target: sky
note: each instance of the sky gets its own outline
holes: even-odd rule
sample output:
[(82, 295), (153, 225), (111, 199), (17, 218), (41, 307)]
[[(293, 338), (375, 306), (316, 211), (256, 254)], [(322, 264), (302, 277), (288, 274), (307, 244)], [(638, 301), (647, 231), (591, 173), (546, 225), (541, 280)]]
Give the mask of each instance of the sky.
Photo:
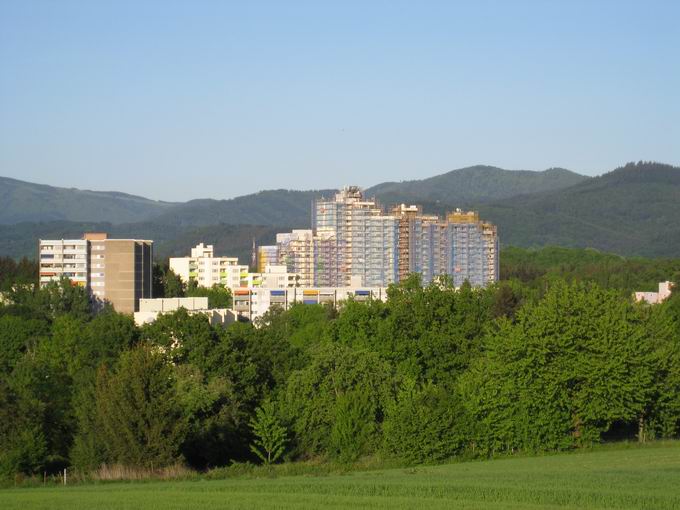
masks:
[(122, 191), (161, 200), (182, 201), (198, 198), (229, 198), (270, 188), (316, 189), (423, 178), (470, 165), (487, 164), (509, 169), (541, 170), (557, 166), (588, 175), (602, 174), (630, 161), (651, 160), (680, 165), (680, 1), (537, 1), (316, 1), (138, 0), (134, 1), (0, 0), (0, 175), (55, 186)]

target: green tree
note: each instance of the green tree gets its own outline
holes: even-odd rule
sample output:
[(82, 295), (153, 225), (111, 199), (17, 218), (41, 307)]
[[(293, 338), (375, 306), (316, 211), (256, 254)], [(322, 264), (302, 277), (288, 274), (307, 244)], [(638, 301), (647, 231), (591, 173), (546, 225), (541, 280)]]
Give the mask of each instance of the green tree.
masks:
[(461, 451), (464, 445), (465, 434), (469, 432), (466, 426), (464, 410), (457, 395), (431, 383), (418, 384), (412, 379), (407, 379), (402, 384), (395, 399), (391, 400), (386, 407), (386, 414), (383, 426), (384, 447), (387, 452), (411, 463), (443, 460)]
[[(343, 407), (336, 402), (349, 393), (360, 390), (365, 393), (371, 411), (364, 413), (366, 421), (377, 424), (380, 420), (382, 405), (390, 391), (390, 370), (388, 364), (375, 353), (365, 350), (356, 350), (344, 345), (333, 343), (322, 343), (312, 349), (310, 363), (302, 369), (293, 372), (290, 376), (283, 396), (285, 412), (294, 432), (297, 445), (297, 452), (302, 455), (311, 455), (329, 452), (329, 440), (338, 412)], [(377, 442), (378, 426), (373, 427), (367, 423), (374, 432), (368, 443), (372, 448)]]
[(285, 427), (281, 423), (276, 413), (274, 405), (271, 400), (265, 400), (261, 406), (256, 409), (255, 415), (250, 421), (250, 426), (255, 437), (253, 444), (250, 447), (251, 451), (259, 457), (265, 465), (269, 465), (275, 462), (281, 457), (284, 452), (287, 439), (287, 432)]
[(149, 344), (141, 344), (131, 350), (123, 353), (115, 370), (111, 372), (104, 367), (99, 370), (96, 389), (96, 403), (98, 420), (106, 446), (108, 456), (111, 461), (134, 466), (161, 466), (170, 464), (179, 459), (181, 446), (187, 432), (187, 418), (180, 405), (175, 384), (174, 370), (163, 354)]
[(636, 428), (653, 391), (653, 356), (646, 328), (639, 311), (612, 291), (605, 291), (594, 285), (571, 284), (556, 282), (538, 304), (525, 307), (518, 313), (516, 324), (503, 319), (487, 338), (485, 356), (476, 362), (460, 382), (464, 403), (477, 429), (470, 439), (477, 447), (487, 452), (495, 451), (562, 449), (600, 441), (613, 425)]
[(358, 388), (347, 393), (340, 394), (335, 401), (334, 420), (330, 432), (328, 450), (330, 457), (342, 463), (350, 463), (356, 461), (360, 455), (369, 452), (376, 437), (377, 426), (374, 405), (371, 401), (368, 393)]
[(186, 297), (208, 297), (208, 304), (209, 308), (216, 308), (221, 309), (228, 308), (231, 306), (232, 298), (230, 289), (221, 284), (214, 284), (211, 288), (205, 287), (197, 286), (195, 281), (191, 281), (188, 286), (185, 293)]
[(184, 297), (186, 292), (186, 285), (178, 275), (168, 268), (166, 269), (161, 277), (161, 284), (163, 291), (163, 297), (169, 298), (180, 297)]

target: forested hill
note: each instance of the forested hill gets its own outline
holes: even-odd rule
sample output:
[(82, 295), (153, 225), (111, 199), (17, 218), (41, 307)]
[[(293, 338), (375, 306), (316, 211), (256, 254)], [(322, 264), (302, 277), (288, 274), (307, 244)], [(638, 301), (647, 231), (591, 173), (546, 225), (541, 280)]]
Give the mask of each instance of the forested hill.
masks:
[(257, 245), (274, 243), (276, 232), (290, 230), (291, 226), (227, 225), (223, 224), (198, 227), (165, 225), (151, 222), (143, 222), (115, 225), (110, 223), (94, 222), (47, 222), (45, 223), (23, 223), (15, 225), (0, 225), (0, 257), (10, 257), (16, 259), (23, 257), (35, 259), (38, 239), (58, 239), (81, 238), (84, 232), (96, 231), (109, 233), (113, 238), (134, 238), (154, 240), (154, 256), (161, 261), (172, 256), (188, 256), (191, 248), (200, 242), (204, 242), (214, 245), (216, 253), (237, 257), (245, 264), (250, 263), (253, 239)]
[(664, 164), (640, 162), (636, 164), (632, 163), (599, 177), (593, 178), (566, 189), (517, 197), (478, 206), (482, 216), (497, 224), (504, 245), (535, 246), (556, 245), (578, 247), (589, 247), (618, 254), (660, 257), (677, 257), (680, 252), (680, 168)]
[(27, 182), (0, 176), (0, 224), (12, 224), (31, 221), (107, 221), (113, 223), (121, 223), (148, 220), (174, 205), (168, 202), (153, 201), (143, 197), (116, 192), (104, 192), (55, 187)]
[(320, 190), (300, 191), (279, 189), (264, 191), (227, 200), (200, 199), (177, 205), (154, 220), (157, 223), (180, 226), (192, 225), (197, 226), (203, 225), (230, 224), (246, 224), (286, 226), (292, 225), (298, 228), (309, 228), (311, 221), (312, 202), (323, 195), (332, 196), (336, 190)]
[[(458, 201), (456, 192), (446, 195), (427, 195), (430, 200), (417, 200), (422, 181), (413, 181), (414, 197), (394, 196), (396, 202), (421, 202), (427, 212), (443, 213), (455, 207), (467, 207), (479, 210), (482, 217), (498, 225), (502, 246), (541, 247), (546, 245), (591, 248), (627, 256), (676, 257), (680, 254), (680, 168), (664, 163), (632, 163), (596, 178), (584, 178), (563, 170), (552, 170), (532, 173), (553, 183), (576, 179), (576, 183), (568, 187), (530, 193), (520, 186), (511, 187), (512, 172), (484, 167), (456, 171), (439, 177), (476, 174), (485, 183), (485, 175), (501, 175), (500, 182), (514, 193), (524, 190), (523, 194), (491, 201), (486, 199)], [(249, 253), (245, 240), (254, 237), (263, 244), (273, 241), (275, 232), (310, 226), (312, 200), (321, 195), (330, 196), (334, 190), (303, 191), (273, 190), (227, 200), (196, 200), (181, 204), (162, 204), (150, 220), (143, 220), (151, 201), (120, 194), (125, 203), (139, 205), (140, 211), (132, 222), (102, 222), (97, 215), (87, 222), (48, 222), (54, 218), (13, 225), (0, 225), (0, 256), (34, 257), (36, 238), (79, 236), (86, 227), (105, 229), (112, 234), (149, 238), (159, 241), (157, 254), (177, 253), (182, 243), (194, 238), (218, 245), (242, 257)], [(391, 186), (382, 185), (367, 190), (369, 194), (381, 189), (377, 197), (388, 206)], [(11, 200), (8, 207), (0, 208), (0, 224), (10, 217), (20, 217)], [(235, 243), (221, 238), (228, 231), (227, 224), (237, 233)], [(467, 188), (474, 197), (483, 193), (472, 189), (472, 178)], [(86, 212), (88, 202), (84, 198), (76, 202)], [(196, 238), (203, 233), (204, 239)]]
[(462, 205), (467, 204), (477, 204), (520, 195), (563, 189), (588, 180), (588, 177), (560, 168), (554, 168), (543, 171), (507, 170), (491, 166), (478, 165), (455, 170), (432, 177), (420, 180), (381, 183), (366, 190), (366, 196), (377, 196), (383, 203), (390, 204), (403, 202), (414, 203), (436, 203)]
[[(0, 211), (0, 224), (13, 224), (21, 222), (68, 221), (92, 221), (116, 224), (151, 221), (156, 223), (176, 226), (229, 224), (292, 225), (302, 228), (310, 226), (312, 200), (323, 195), (330, 196), (335, 192), (331, 189), (299, 191), (282, 189), (269, 190), (225, 200), (199, 199), (181, 203), (159, 202), (121, 193), (99, 192), (60, 188), (36, 184), (0, 177), (0, 200), (4, 207)], [(486, 166), (476, 166), (450, 172), (423, 180), (400, 183), (384, 183), (367, 190), (367, 196), (377, 195), (383, 202), (437, 202), (459, 206), (547, 190), (561, 189), (589, 178), (561, 169), (553, 169), (542, 172), (512, 171)]]

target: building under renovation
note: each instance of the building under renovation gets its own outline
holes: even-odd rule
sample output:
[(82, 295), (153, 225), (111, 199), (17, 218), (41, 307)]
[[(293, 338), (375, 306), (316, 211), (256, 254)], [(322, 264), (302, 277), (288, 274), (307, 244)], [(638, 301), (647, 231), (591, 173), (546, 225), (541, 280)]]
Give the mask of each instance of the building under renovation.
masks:
[(483, 287), (498, 280), (498, 240), (496, 227), (488, 222), (481, 221), (477, 213), (456, 210), (445, 217), (424, 214), (420, 206), (401, 204), (387, 213), (375, 199), (366, 199), (358, 187), (352, 186), (339, 191), (332, 199), (321, 198), (315, 201), (312, 210), (312, 229), (279, 234), (276, 246), (263, 246), (257, 251), (271, 263), (274, 258), (291, 273), (299, 274), (303, 286), (326, 287), (346, 287), (355, 286), (382, 287), (403, 280), (413, 273), (420, 273), (424, 284), (439, 276), (448, 274), (456, 287), (467, 280), (474, 286)]

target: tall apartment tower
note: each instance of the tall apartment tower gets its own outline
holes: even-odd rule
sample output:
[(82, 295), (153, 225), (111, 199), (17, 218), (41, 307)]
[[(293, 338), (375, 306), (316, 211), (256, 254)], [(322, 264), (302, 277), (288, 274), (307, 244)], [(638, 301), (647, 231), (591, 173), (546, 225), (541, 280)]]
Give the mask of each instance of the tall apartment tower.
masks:
[(340, 286), (348, 286), (355, 282), (365, 286), (385, 286), (398, 280), (398, 261), (397, 244), (399, 228), (399, 220), (392, 215), (386, 215), (374, 199), (365, 199), (360, 189), (355, 186), (349, 186), (337, 193), (332, 200), (320, 199), (314, 203), (312, 224), (317, 237), (319, 253), (315, 261), (315, 286), (329, 285), (333, 282)]
[(446, 272), (452, 275), (454, 285), (458, 287), (468, 280), (472, 286), (485, 286), (498, 280), (498, 242), (496, 226), (480, 220), (477, 212), (464, 212), (459, 209), (447, 215), (447, 232), (444, 240), (447, 257), (446, 264)]
[(299, 275), (299, 284), (304, 287), (314, 285), (314, 238), (312, 230), (294, 230), (289, 233), (279, 233), (276, 237), (276, 245), (278, 260), (278, 264), (285, 265), (289, 273), (294, 273)]
[(423, 283), (427, 284), (440, 275), (450, 275), (455, 286), (459, 287), (466, 279), (471, 285), (483, 287), (498, 280), (498, 240), (496, 226), (480, 220), (478, 213), (456, 210), (443, 219), (433, 215), (423, 215), (419, 207), (402, 205), (392, 209), (393, 214), (398, 217), (400, 222), (399, 237), (399, 276), (401, 280), (411, 273), (420, 273)]
[(132, 313), (139, 310), (139, 299), (152, 298), (153, 240), (109, 239), (105, 233), (86, 233), (82, 240), (39, 240), (40, 284), (42, 287), (53, 280), (57, 280), (63, 276), (69, 278), (73, 284), (86, 287), (97, 300), (111, 303), (118, 313)]
[(350, 287), (354, 286), (381, 287), (406, 279), (412, 273), (420, 273), (423, 283), (427, 284), (442, 275), (449, 275), (457, 288), (468, 280), (473, 286), (483, 287), (498, 280), (498, 239), (496, 226), (480, 220), (478, 213), (456, 210), (444, 217), (424, 214), (420, 206), (401, 204), (386, 214), (374, 199), (366, 199), (358, 187), (350, 186), (336, 193), (332, 199), (321, 198), (315, 201), (312, 208), (312, 230), (295, 230), (289, 233), (277, 234), (277, 245), (260, 247), (261, 260), (277, 258), (279, 265), (286, 266), (288, 272), (300, 275), (300, 285), (319, 287)]
[[(259, 273), (264, 273), (267, 266), (279, 265), (279, 251), (277, 245), (262, 245), (257, 247), (257, 267), (256, 271)], [(277, 237), (282, 234), (277, 234)]]

